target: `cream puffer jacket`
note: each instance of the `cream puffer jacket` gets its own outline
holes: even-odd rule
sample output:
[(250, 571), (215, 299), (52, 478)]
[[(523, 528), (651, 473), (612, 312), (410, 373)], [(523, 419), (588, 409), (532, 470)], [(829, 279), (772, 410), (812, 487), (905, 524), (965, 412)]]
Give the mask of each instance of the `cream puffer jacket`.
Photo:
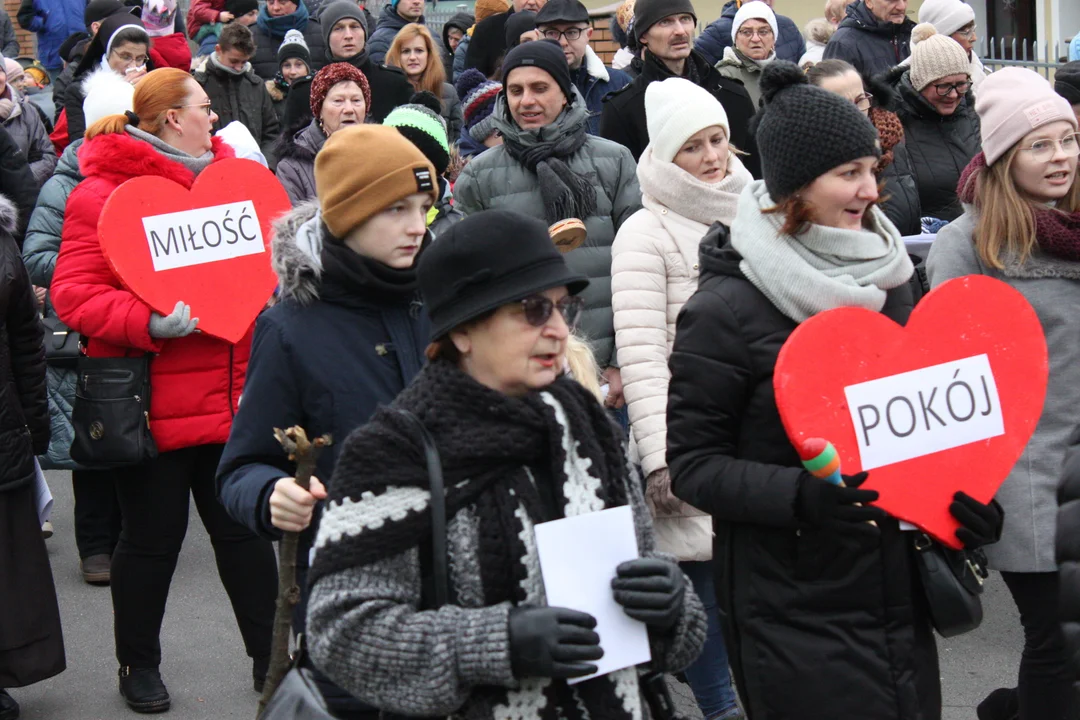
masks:
[[(666, 468), (666, 418), (669, 375), (668, 365), (678, 313), (697, 288), (699, 272), (698, 245), (714, 220), (729, 225), (734, 218), (739, 193), (753, 178), (736, 156), (730, 155), (728, 176), (720, 183), (709, 185), (696, 179), (673, 164), (654, 160), (651, 146), (642, 154), (637, 173), (643, 192), (643, 208), (630, 217), (618, 231), (612, 249), (612, 290), (617, 352), (631, 424), (631, 453), (638, 458), (645, 476)], [(705, 513), (675, 500), (672, 510), (660, 510), (650, 503), (654, 514), (658, 548), (682, 561), (699, 561), (711, 559), (712, 533), (711, 520)], [(659, 489), (650, 488), (649, 497)]]

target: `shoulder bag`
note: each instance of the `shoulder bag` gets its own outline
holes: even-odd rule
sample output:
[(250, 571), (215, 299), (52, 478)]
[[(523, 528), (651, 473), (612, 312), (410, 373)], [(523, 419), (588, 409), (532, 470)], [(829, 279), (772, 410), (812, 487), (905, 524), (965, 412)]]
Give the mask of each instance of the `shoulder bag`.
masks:
[(72, 330), (67, 326), (56, 316), (46, 316), (41, 319), (44, 332), (44, 343), (47, 365), (60, 368), (75, 368), (81, 355), (80, 344), (80, 334)]
[(955, 550), (934, 541), (925, 532), (916, 535), (915, 546), (919, 573), (928, 603), (932, 624), (942, 637), (948, 638), (968, 632), (978, 627), (983, 619), (983, 610), (980, 596), (983, 591), (983, 582), (988, 576), (986, 557), (981, 551)]
[(119, 357), (103, 358), (79, 357), (76, 366), (77, 373), (76, 394), (72, 413), (73, 439), (70, 452), (72, 460), (88, 468), (115, 468), (139, 464), (157, 458), (158, 451), (149, 426), (150, 396), (150, 354), (128, 358)]

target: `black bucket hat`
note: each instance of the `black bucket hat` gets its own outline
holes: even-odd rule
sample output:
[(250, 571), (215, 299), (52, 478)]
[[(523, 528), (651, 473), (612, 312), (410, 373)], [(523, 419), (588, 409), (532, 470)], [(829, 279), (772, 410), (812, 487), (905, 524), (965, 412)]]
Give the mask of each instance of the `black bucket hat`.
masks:
[(587, 277), (570, 269), (550, 238), (547, 225), (532, 217), (506, 210), (489, 210), (469, 215), (444, 233), (421, 255), (418, 267), (418, 284), (432, 324), (432, 339), (439, 339), (455, 328), (501, 306), (559, 286), (566, 286), (571, 294), (579, 294), (589, 283)]

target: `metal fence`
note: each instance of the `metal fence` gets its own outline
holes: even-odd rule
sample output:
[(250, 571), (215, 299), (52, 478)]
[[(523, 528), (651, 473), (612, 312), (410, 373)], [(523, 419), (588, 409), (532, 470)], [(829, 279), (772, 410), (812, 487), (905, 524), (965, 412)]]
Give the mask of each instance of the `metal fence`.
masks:
[(1068, 54), (1068, 43), (1053, 43), (1053, 54), (1049, 43), (1040, 44), (1014, 38), (1010, 40), (989, 38), (982, 42), (979, 55), (986, 67), (991, 71), (1006, 66), (1027, 67), (1049, 79), (1055, 69), (1061, 66)]

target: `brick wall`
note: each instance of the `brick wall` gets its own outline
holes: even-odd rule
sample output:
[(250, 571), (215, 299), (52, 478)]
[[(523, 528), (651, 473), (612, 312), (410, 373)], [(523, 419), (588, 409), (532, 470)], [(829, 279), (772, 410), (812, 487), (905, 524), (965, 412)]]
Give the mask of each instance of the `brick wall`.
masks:
[(34, 34), (22, 29), (19, 25), (17, 19), (17, 15), (20, 4), (20, 0), (4, 0), (4, 8), (10, 18), (20, 45), (20, 55), (33, 57), (35, 53), (35, 38)]
[(610, 16), (604, 17), (595, 17), (591, 18), (591, 22), (594, 32), (591, 42), (591, 46), (606, 66), (610, 66), (615, 54), (619, 48), (618, 43), (613, 39), (608, 25), (615, 20)]

